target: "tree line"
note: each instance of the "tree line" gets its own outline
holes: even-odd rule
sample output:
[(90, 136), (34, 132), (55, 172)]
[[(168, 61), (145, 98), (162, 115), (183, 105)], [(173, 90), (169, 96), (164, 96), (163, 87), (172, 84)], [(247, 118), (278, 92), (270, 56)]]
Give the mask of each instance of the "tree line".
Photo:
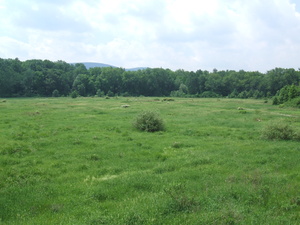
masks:
[(169, 69), (157, 68), (148, 68), (143, 70), (133, 71), (127, 71), (123, 68), (103, 67), (101, 68), (97, 67), (88, 69), (82, 64), (70, 64), (63, 61), (58, 61), (54, 62), (47, 60), (40, 60), (36, 59), (24, 61), (17, 59), (4, 59), (0, 58), (0, 97), (30, 97), (39, 96), (44, 97), (57, 96), (68, 96), (75, 91), (81, 96), (122, 96), (161, 96), (184, 97), (219, 97), (242, 98), (259, 98), (275, 96), (281, 89), (287, 85), (294, 85), (299, 86), (300, 80), (300, 71), (294, 69), (276, 68), (264, 73), (256, 71), (245, 71), (223, 70), (219, 71), (215, 69), (211, 72), (204, 70), (191, 71), (179, 70), (173, 71)]

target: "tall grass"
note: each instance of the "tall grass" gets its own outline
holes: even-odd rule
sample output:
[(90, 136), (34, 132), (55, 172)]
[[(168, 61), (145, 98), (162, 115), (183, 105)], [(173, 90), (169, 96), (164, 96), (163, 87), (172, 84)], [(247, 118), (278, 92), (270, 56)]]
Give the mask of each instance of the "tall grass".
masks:
[[(220, 99), (184, 99), (176, 98), (172, 101), (168, 102), (150, 98), (68, 98), (36, 98), (8, 99), (0, 104), (0, 224), (244, 224), (297, 224), (299, 220), (300, 149), (298, 140), (267, 140), (261, 138), (263, 128), (280, 120), (294, 128), (300, 127), (300, 112), (292, 108), (281, 108), (256, 100)], [(132, 122), (142, 111), (157, 110), (167, 126), (167, 130), (162, 132), (142, 132), (132, 127)], [(123, 104), (130, 104), (129, 108), (122, 108)], [(239, 113), (239, 106), (247, 113)]]

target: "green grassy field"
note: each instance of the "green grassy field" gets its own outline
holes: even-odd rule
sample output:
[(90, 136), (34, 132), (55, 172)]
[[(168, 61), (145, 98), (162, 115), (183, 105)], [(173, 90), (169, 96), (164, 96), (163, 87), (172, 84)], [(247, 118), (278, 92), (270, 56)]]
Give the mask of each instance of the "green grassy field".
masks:
[[(300, 109), (280, 108), (260, 100), (216, 99), (176, 99), (171, 102), (163, 102), (161, 98), (141, 98), (29, 98), (0, 100), (0, 224), (158, 224), (300, 224), (300, 141), (269, 141), (261, 139), (262, 129), (268, 124), (282, 121), (299, 131), (300, 123)], [(141, 132), (134, 129), (132, 123), (138, 114), (145, 110), (156, 110), (165, 122), (166, 130), (153, 133)], [(129, 108), (122, 108), (126, 103)], [(245, 110), (238, 110), (239, 106)]]

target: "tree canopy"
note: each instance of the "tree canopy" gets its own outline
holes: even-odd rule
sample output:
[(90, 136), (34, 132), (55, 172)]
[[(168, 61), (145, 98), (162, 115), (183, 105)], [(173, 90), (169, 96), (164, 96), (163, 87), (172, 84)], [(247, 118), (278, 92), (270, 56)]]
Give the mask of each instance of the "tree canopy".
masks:
[(22, 97), (39, 96), (48, 97), (69, 96), (74, 90), (81, 96), (109, 95), (144, 96), (167, 96), (190, 97), (215, 97), (246, 98), (257, 98), (275, 96), (279, 90), (288, 85), (292, 85), (299, 86), (300, 78), (300, 72), (293, 69), (276, 68), (264, 73), (256, 71), (246, 71), (242, 70), (238, 71), (231, 70), (221, 71), (214, 69), (212, 72), (199, 70), (195, 72), (180, 70), (173, 71), (169, 69), (155, 68), (151, 68), (135, 71), (126, 71), (125, 69), (112, 67), (97, 67), (88, 69), (82, 64), (70, 64), (63, 61), (54, 62), (47, 60), (28, 60), (23, 62), (18, 59), (4, 59), (0, 58), (0, 97)]

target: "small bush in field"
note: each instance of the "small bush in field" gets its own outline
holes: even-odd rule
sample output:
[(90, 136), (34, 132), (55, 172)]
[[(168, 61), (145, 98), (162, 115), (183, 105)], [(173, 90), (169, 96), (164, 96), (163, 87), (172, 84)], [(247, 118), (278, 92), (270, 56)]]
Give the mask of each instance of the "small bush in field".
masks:
[(290, 126), (289, 125), (282, 122), (276, 122), (278, 123), (273, 123), (268, 125), (263, 129), (262, 134), (262, 138), (269, 140), (299, 140), (299, 134)]
[(142, 131), (151, 132), (161, 131), (165, 130), (165, 126), (163, 121), (160, 117), (158, 113), (153, 111), (146, 111), (141, 113), (136, 117), (136, 118), (133, 123), (133, 126), (137, 129)]
[(71, 94), (71, 98), (77, 98), (79, 94), (78, 93), (75, 89)]
[(59, 97), (59, 95), (60, 95), (58, 90), (56, 88), (52, 93), (52, 97)]
[(176, 101), (174, 99), (170, 98), (165, 98), (161, 101)]

